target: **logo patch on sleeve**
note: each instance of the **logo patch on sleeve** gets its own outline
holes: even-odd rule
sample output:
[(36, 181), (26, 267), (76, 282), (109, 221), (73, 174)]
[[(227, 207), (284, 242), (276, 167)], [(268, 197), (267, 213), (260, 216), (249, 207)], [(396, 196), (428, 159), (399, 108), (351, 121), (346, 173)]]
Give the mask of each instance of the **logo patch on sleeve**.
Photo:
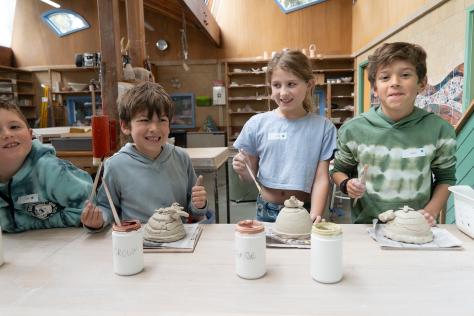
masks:
[(41, 202), (37, 203), (33, 203), (29, 204), (27, 210), (31, 215), (35, 217), (43, 220), (49, 217), (58, 211), (58, 207), (55, 203), (51, 202)]

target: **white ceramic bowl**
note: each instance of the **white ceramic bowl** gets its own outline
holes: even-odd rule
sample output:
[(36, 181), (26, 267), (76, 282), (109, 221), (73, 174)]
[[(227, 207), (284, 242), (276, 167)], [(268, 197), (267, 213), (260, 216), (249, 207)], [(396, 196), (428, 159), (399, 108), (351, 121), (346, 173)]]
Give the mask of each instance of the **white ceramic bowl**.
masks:
[(342, 82), (348, 83), (352, 81), (352, 77), (342, 77), (340, 78)]
[(86, 83), (77, 83), (69, 82), (68, 84), (72, 89), (73, 91), (77, 92), (85, 90), (88, 86), (88, 84)]

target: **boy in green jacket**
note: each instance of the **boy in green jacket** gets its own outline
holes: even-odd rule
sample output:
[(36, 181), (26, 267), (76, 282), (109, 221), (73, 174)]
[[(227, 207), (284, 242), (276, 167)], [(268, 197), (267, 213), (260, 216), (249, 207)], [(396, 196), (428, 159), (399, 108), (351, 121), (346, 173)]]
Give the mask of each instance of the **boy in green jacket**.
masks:
[[(331, 172), (333, 181), (340, 187), (341, 191), (358, 200), (352, 211), (352, 222), (357, 223), (369, 223), (382, 212), (391, 209), (397, 209), (406, 205), (423, 213), (427, 221), (433, 225), (449, 196), (448, 186), (455, 184), (456, 146), (455, 133), (452, 126), (438, 116), (414, 106), (416, 95), (425, 88), (427, 82), (426, 73), (426, 53), (420, 46), (408, 43), (398, 42), (383, 45), (376, 50), (373, 55), (369, 56), (368, 75), (375, 94), (379, 99), (381, 105), (377, 106), (349, 121), (340, 128), (337, 143), (338, 150), (335, 155), (334, 168)], [(356, 177), (368, 165), (364, 183)]]

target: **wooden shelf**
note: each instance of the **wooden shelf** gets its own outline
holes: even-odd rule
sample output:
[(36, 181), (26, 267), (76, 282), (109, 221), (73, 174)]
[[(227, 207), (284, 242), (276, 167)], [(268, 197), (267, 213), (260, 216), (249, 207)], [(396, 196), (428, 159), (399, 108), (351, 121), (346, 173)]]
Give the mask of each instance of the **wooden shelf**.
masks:
[(265, 85), (257, 84), (255, 85), (246, 84), (242, 85), (237, 85), (239, 86), (233, 85), (232, 87), (232, 85), (227, 88), (232, 89), (236, 89), (249, 88), (253, 89), (264, 88), (268, 88), (271, 86), (269, 85)]
[(335, 68), (333, 69), (315, 69), (311, 72), (316, 73), (324, 73), (329, 72), (327, 73), (344, 72), (352, 72), (355, 70), (351, 68)]
[(353, 110), (347, 109), (331, 109), (332, 112), (353, 112)]
[(244, 71), (246, 72), (231, 72), (230, 71), (229, 76), (233, 76), (250, 75), (262, 75), (266, 73), (262, 71), (258, 72), (250, 72)]
[(228, 97), (228, 101), (263, 101), (270, 100), (270, 97), (268, 96), (257, 97), (255, 96), (248, 96), (246, 97)]
[(332, 99), (342, 99), (347, 98), (351, 99), (355, 98), (352, 96), (346, 96), (342, 95), (340, 96), (331, 96)]
[[(65, 91), (55, 92), (51, 92), (52, 94), (63, 95), (73, 95), (84, 94), (88, 95), (91, 94), (91, 91), (85, 90), (83, 91)], [(101, 90), (97, 90), (93, 93), (98, 94), (102, 93), (101, 92)]]
[[(235, 131), (240, 129), (251, 116), (274, 109), (276, 106), (272, 100), (270, 95), (255, 97), (256, 92), (268, 94), (271, 87), (266, 80), (266, 72), (262, 71), (252, 71), (252, 69), (259, 69), (268, 66), (269, 59), (259, 59), (240, 58), (236, 59), (228, 59), (225, 63), (225, 80), (227, 100), (226, 108), (227, 112), (227, 126), (228, 144), (231, 144), (235, 137), (233, 137)], [(331, 104), (336, 102), (341, 108), (347, 106), (354, 102), (354, 97), (350, 94), (354, 92), (354, 82), (327, 83), (326, 80), (336, 80), (345, 77), (350, 77), (354, 78), (354, 57), (347, 55), (335, 55), (329, 56), (319, 55), (315, 58), (310, 58), (314, 76), (317, 82), (317, 106), (321, 106), (325, 108), (326, 115), (330, 118), (332, 113)], [(354, 112), (349, 110), (341, 110), (335, 109), (334, 116), (352, 117)], [(237, 108), (242, 108), (246, 103), (250, 103), (252, 108), (259, 109), (254, 111), (245, 111), (237, 112)], [(236, 72), (235, 69), (241, 69), (241, 72)], [(232, 85), (233, 81), (236, 85)]]

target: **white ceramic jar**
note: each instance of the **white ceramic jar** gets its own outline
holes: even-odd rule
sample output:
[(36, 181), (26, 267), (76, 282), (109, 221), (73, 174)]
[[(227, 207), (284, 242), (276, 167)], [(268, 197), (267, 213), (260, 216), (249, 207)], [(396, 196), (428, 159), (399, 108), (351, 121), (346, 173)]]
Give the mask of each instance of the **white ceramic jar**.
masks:
[(112, 233), (113, 255), (113, 262), (114, 272), (119, 275), (131, 275), (136, 274), (142, 271), (144, 267), (143, 248), (143, 230), (139, 221), (137, 220), (127, 220), (121, 222), (121, 226), (114, 225)]
[(0, 266), (2, 266), (4, 262), (3, 252), (3, 248), (2, 233), (1, 226), (0, 228)]
[(246, 279), (256, 279), (262, 277), (266, 272), (265, 258), (266, 244), (266, 239), (264, 227), (261, 222), (254, 220), (244, 220), (236, 224), (235, 241), (235, 252), (236, 272), (239, 277)]
[(313, 225), (311, 237), (311, 266), (310, 270), (312, 278), (317, 281), (323, 283), (334, 283), (339, 282), (342, 278), (343, 267), (342, 266), (342, 246), (343, 248), (342, 239), (342, 230), (340, 225), (328, 222), (321, 222)]

